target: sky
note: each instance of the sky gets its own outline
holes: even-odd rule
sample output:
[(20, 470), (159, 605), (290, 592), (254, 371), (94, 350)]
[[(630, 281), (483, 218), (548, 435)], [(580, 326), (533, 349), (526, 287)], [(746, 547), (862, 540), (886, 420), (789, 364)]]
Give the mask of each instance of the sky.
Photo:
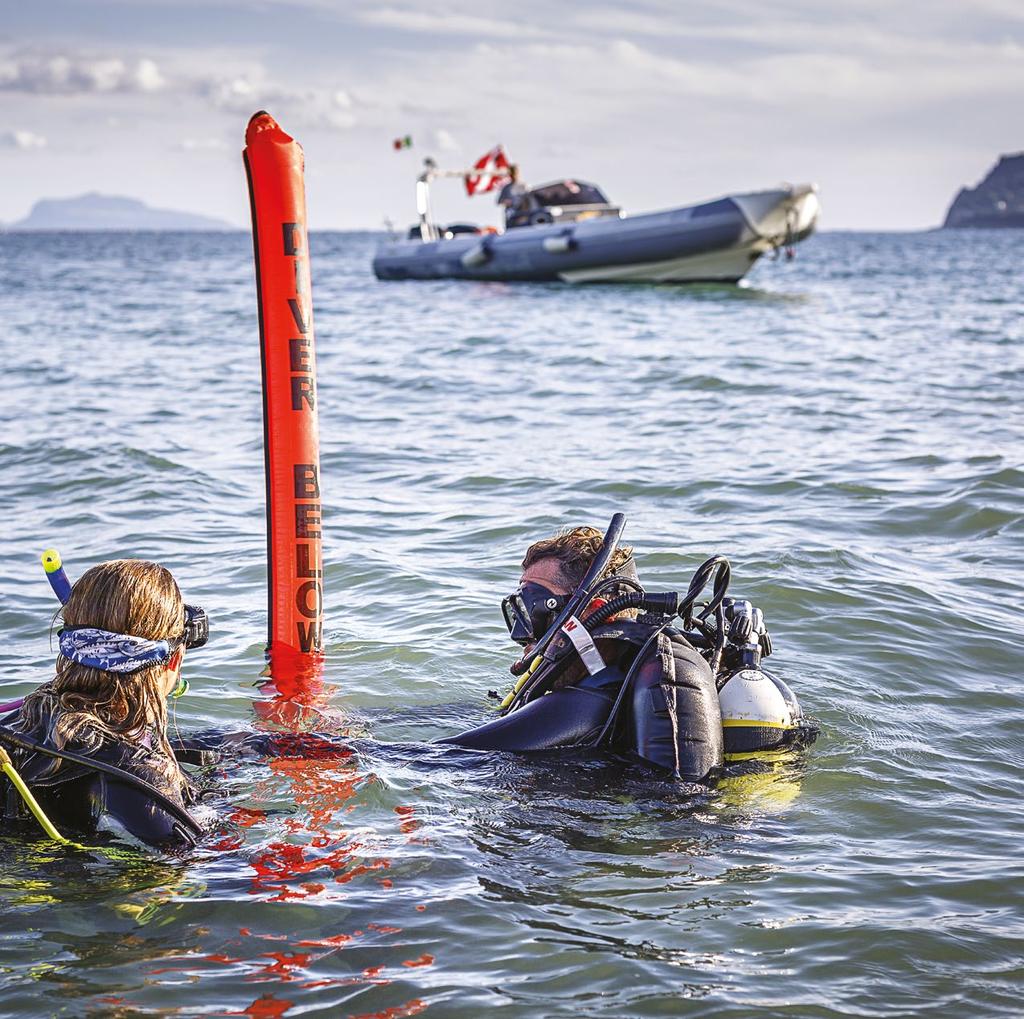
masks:
[[(597, 183), (628, 212), (650, 211), (789, 182), (815, 182), (821, 190), (823, 229), (922, 229), (938, 225), (959, 186), (979, 181), (1001, 153), (1024, 150), (1024, 3), (1019, 0), (941, 0), (903, 4), (885, 0), (779, 0), (577, 2), (572, 0), (346, 2), (341, 0), (6, 0), (0, 35), (0, 223), (20, 219), (37, 199), (97, 192), (138, 197), (153, 206), (208, 214), (247, 228), (248, 204), (240, 151), (248, 116), (264, 107), (305, 147), (310, 229), (380, 229), (387, 218), (404, 227), (415, 220), (414, 180), (425, 155), (456, 170), (500, 142), (531, 185), (570, 175)], [(499, 221), (492, 195), (467, 199), (457, 181), (436, 183), (433, 195), (438, 220)], [(395, 153), (392, 139), (411, 134), (414, 147)]]

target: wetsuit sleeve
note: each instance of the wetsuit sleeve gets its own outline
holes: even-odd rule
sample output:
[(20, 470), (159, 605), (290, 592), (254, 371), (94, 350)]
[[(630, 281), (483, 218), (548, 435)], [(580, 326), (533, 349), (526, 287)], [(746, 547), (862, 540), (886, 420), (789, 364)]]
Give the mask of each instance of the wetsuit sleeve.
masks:
[(145, 791), (118, 781), (106, 774), (98, 774), (95, 779), (100, 785), (100, 814), (110, 818), (132, 836), (152, 847), (167, 850), (188, 848), (195, 844), (195, 840), (175, 815), (149, 797)]
[(438, 741), (481, 750), (538, 751), (589, 744), (598, 734), (610, 714), (612, 698), (603, 693), (568, 686), (539, 698), (504, 716), (470, 730)]
[(186, 808), (181, 789), (173, 787), (164, 771), (144, 754), (123, 744), (107, 744), (95, 757), (149, 784), (172, 803), (170, 808), (138, 786), (103, 772), (95, 773), (93, 789), (97, 821), (105, 817), (132, 836), (148, 845), (165, 850), (190, 848), (196, 840), (176, 814), (173, 807)]
[(337, 737), (315, 733), (269, 733), (241, 731), (202, 730), (171, 740), (170, 745), (179, 763), (198, 765), (216, 764), (225, 759), (268, 757), (303, 757), (330, 758), (349, 753), (348, 744)]

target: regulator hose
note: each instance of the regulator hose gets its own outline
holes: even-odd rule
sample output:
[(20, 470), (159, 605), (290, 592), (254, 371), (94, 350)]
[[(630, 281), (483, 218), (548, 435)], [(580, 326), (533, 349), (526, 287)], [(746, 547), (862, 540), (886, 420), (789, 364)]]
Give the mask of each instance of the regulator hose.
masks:
[(681, 597), (676, 592), (648, 593), (641, 589), (618, 596), (589, 614), (582, 622), (586, 629), (590, 632), (622, 611), (638, 608), (668, 616), (681, 615), (688, 628), (692, 625), (692, 608), (696, 599), (703, 591), (710, 579), (714, 576), (713, 594), (711, 599), (700, 615), (702, 619), (713, 613), (718, 617), (729, 583), (732, 568), (723, 556), (713, 556), (704, 562), (696, 571), (685, 595)]
[(727, 559), (719, 554), (707, 559), (695, 572), (681, 606), (680, 613), (687, 628), (692, 624), (692, 605), (711, 579), (714, 575), (712, 598), (699, 615), (703, 619), (715, 612), (720, 607), (727, 592), (731, 576), (731, 568)]
[(654, 594), (631, 592), (619, 596), (604, 604), (582, 620), (584, 627), (591, 632), (614, 616), (623, 611), (639, 608), (649, 612), (655, 612), (672, 617), (679, 612), (680, 596), (674, 592)]
[(619, 713), (627, 691), (631, 687), (636, 674), (646, 658), (648, 650), (655, 644), (665, 628), (664, 624), (653, 631), (641, 648), (630, 667), (622, 683), (604, 726), (600, 732), (590, 745), (599, 747), (613, 730), (618, 719)]

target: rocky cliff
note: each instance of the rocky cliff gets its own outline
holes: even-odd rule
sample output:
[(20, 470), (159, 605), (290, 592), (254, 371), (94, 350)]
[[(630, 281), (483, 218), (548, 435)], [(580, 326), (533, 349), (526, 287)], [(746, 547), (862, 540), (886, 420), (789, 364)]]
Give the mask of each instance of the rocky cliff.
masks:
[(943, 226), (947, 228), (975, 227), (988, 228), (1013, 227), (1024, 228), (1024, 153), (1001, 156), (997, 164), (977, 187), (961, 189), (950, 207)]

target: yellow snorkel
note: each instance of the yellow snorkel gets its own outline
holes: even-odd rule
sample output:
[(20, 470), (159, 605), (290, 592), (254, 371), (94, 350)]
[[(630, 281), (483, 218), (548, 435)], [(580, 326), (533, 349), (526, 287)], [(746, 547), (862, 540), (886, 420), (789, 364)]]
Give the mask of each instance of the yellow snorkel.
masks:
[(532, 661), (525, 673), (516, 681), (511, 689), (499, 706), (499, 710), (504, 711), (509, 707), (516, 696), (519, 692), (529, 680), (533, 674), (543, 661), (542, 655), (537, 655)]
[(44, 551), (41, 556), (41, 561), (48, 580), (54, 593), (62, 605), (67, 603), (71, 593), (71, 585), (63, 568), (61, 556), (56, 549), (51, 548)]
[(9, 755), (4, 747), (0, 744), (0, 769), (9, 779), (49, 838), (63, 844), (70, 844), (70, 840), (62, 836), (52, 823), (36, 800), (28, 787), (17, 772)]
[[(0, 743), (0, 771), (8, 778), (44, 831), (50, 839), (63, 844), (71, 844), (69, 840), (62, 836), (47, 816), (15, 768), (7, 750)], [(54, 592), (63, 604), (67, 601), (71, 586), (63, 569), (61, 558), (57, 550), (52, 548), (46, 550), (41, 557), (44, 570)]]

